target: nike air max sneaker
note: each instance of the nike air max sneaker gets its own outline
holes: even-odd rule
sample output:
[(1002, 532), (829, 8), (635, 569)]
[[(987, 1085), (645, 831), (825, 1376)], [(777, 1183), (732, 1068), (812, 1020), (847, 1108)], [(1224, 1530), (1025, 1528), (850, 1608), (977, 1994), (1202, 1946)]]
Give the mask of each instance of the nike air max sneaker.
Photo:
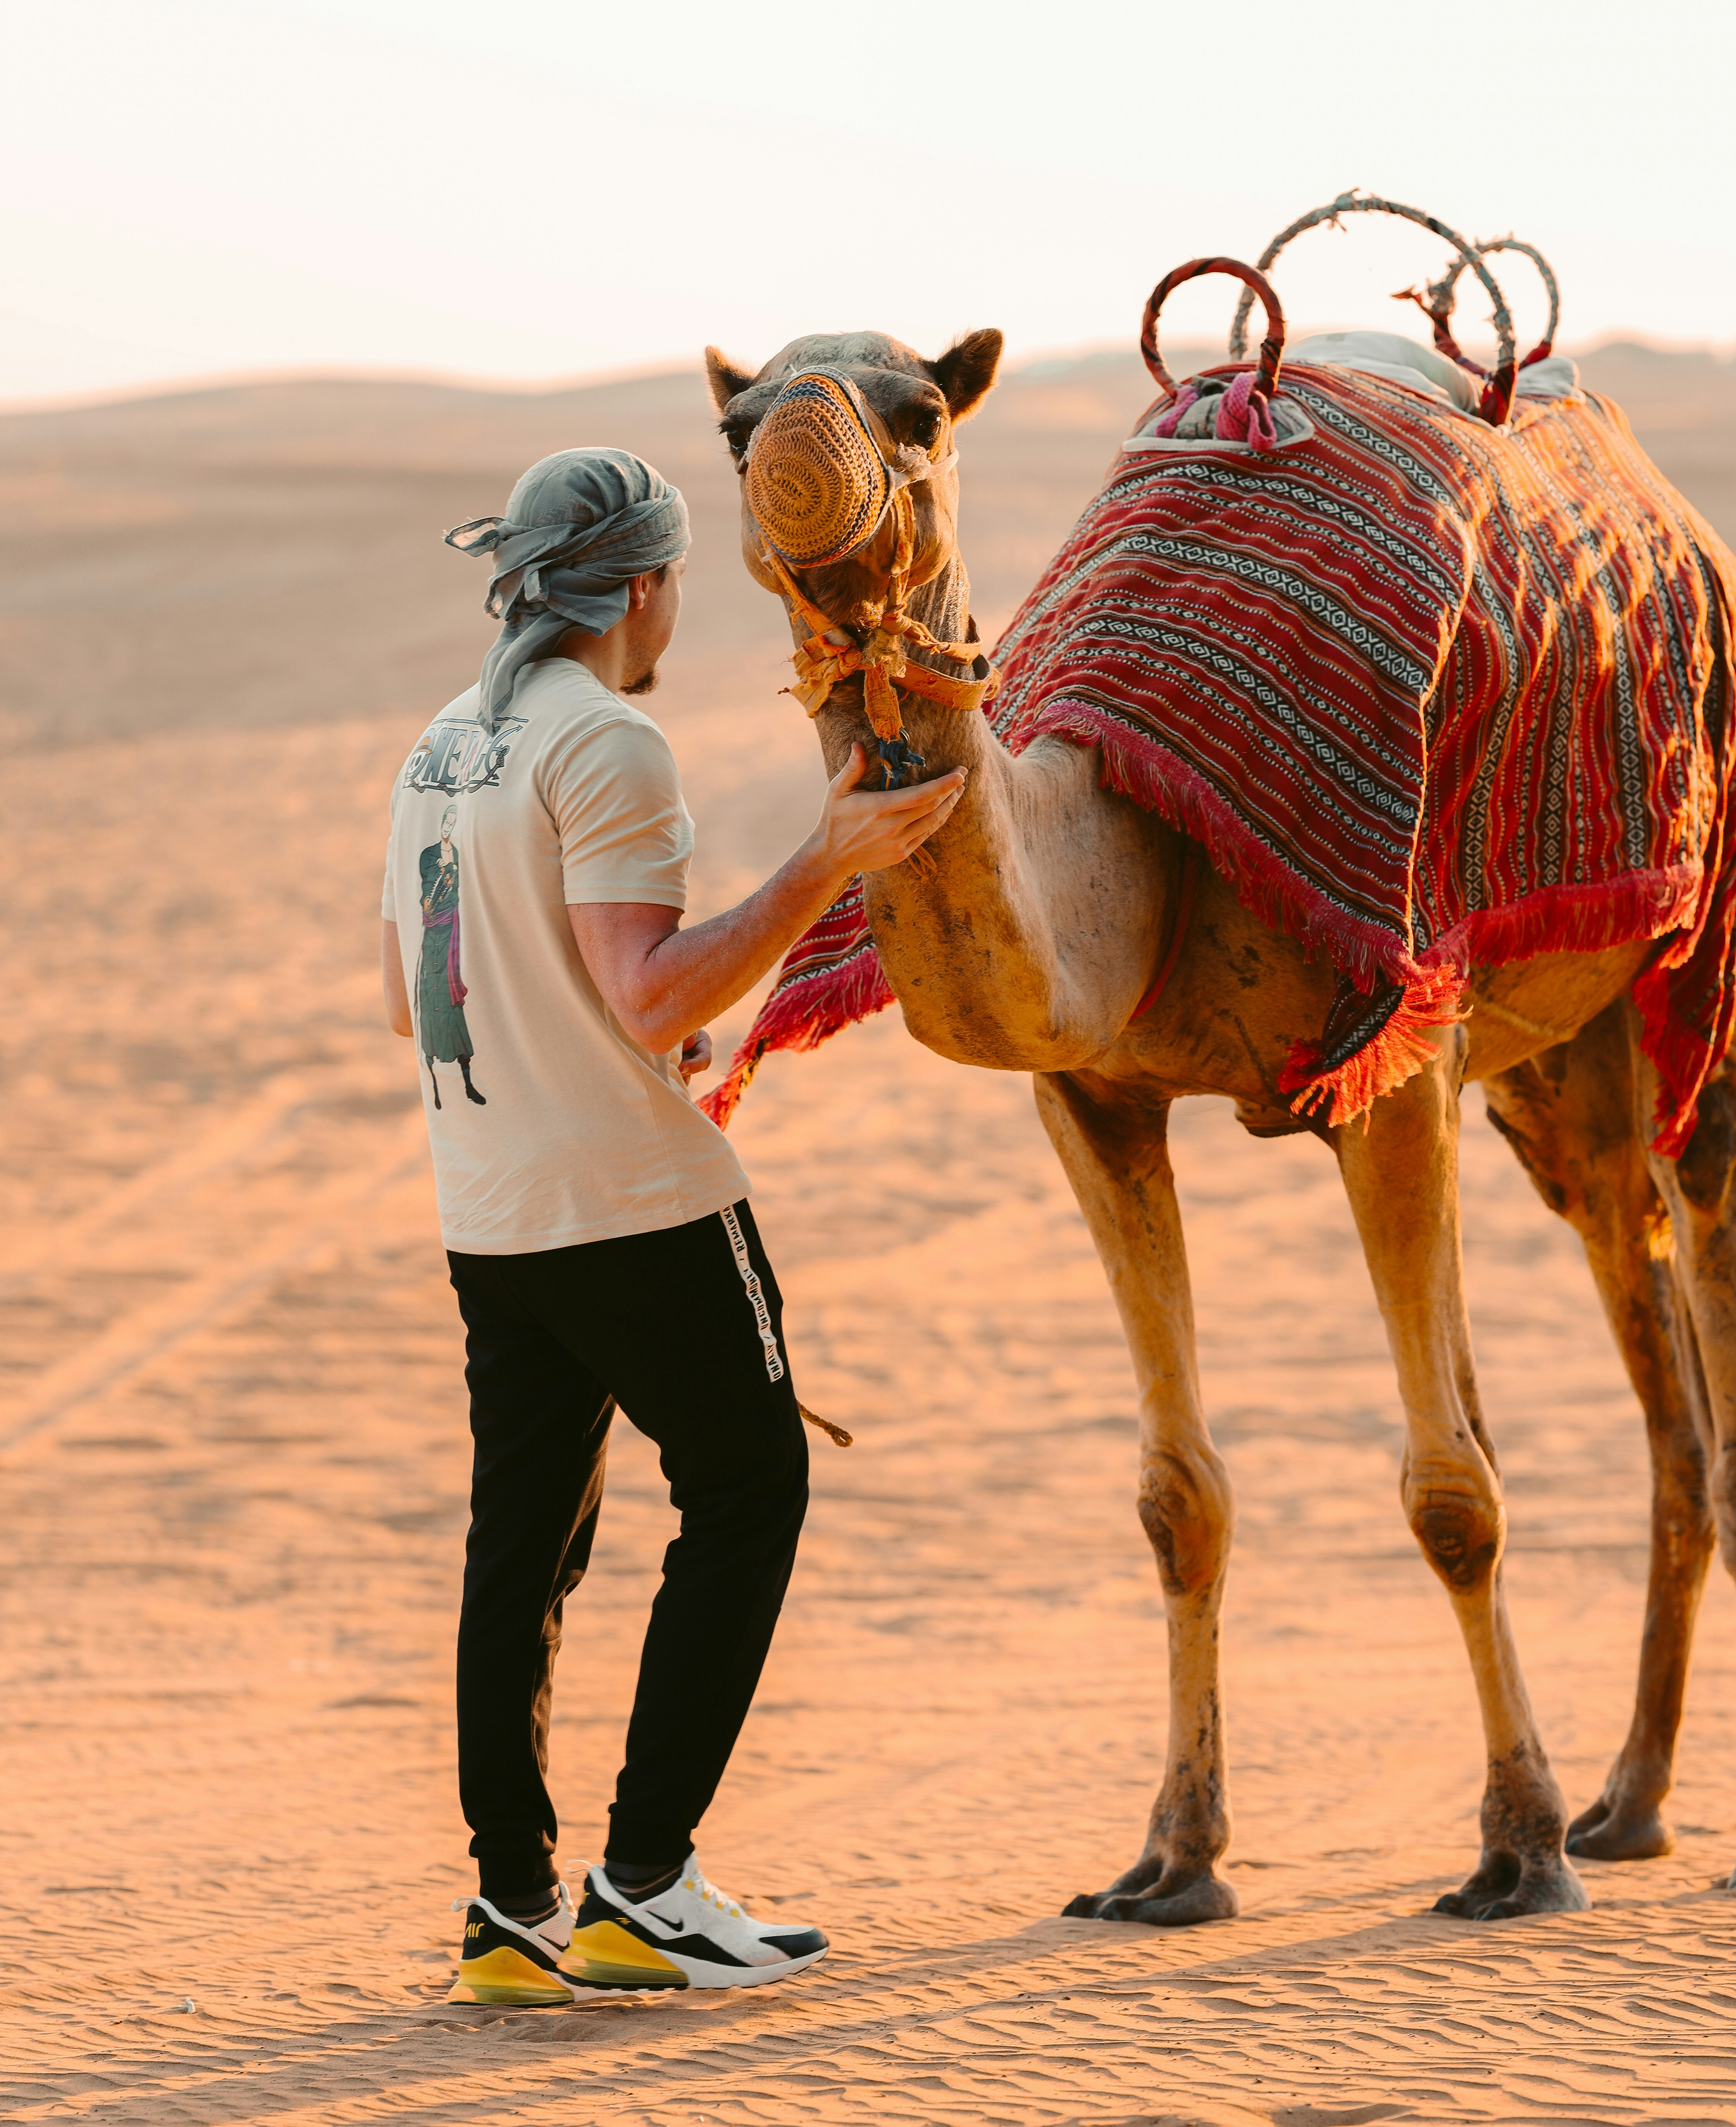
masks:
[(453, 1909), (466, 1912), (464, 1936), (457, 1977), (447, 2001), (480, 2005), (561, 2006), (573, 2001), (573, 1989), (561, 1976), (557, 1962), (571, 1940), (576, 1913), (564, 1882), (558, 1885), (556, 1912), (533, 1924), (513, 1920), (481, 1897), (454, 1902)]
[(818, 1929), (756, 1921), (707, 1879), (691, 1853), (678, 1882), (640, 1904), (629, 1901), (610, 1883), (602, 1866), (591, 1868), (569, 1944), (559, 1958), (559, 1970), (574, 1989), (722, 1988), (763, 1984), (803, 1972), (825, 1954), (829, 1942)]

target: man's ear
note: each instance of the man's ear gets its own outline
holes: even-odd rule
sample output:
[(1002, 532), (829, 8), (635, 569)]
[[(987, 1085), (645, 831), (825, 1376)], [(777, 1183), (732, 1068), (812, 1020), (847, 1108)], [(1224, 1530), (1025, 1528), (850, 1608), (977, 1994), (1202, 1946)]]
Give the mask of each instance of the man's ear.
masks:
[(707, 346), (705, 350), (706, 367), (712, 395), (717, 410), (721, 415), (732, 398), (750, 387), (754, 381), (754, 374), (740, 370), (731, 364), (716, 346)]
[(990, 327), (966, 334), (928, 366), (945, 396), (952, 419), (956, 422), (967, 419), (992, 386), (1004, 343), (1002, 331)]

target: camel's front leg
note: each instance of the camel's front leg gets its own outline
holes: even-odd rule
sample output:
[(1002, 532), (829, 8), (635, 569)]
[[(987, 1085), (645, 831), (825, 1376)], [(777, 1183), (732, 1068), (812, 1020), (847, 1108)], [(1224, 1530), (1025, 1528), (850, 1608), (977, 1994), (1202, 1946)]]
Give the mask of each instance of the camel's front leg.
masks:
[(1587, 1907), (1587, 1893), (1563, 1854), (1566, 1810), (1537, 1733), (1508, 1619), (1501, 1572), (1506, 1517), (1495, 1453), (1478, 1407), (1462, 1280), (1457, 1173), (1457, 1036), (1440, 1060), (1375, 1104), (1369, 1117), (1332, 1133), (1393, 1354), (1407, 1431), (1400, 1486), (1410, 1527), (1451, 1599), (1470, 1656), (1488, 1754), (1480, 1865), (1459, 1890), (1440, 1899), (1435, 1910), (1482, 1920)]
[(1080, 1077), (1057, 1074), (1036, 1078), (1037, 1105), (1090, 1226), (1121, 1315), (1138, 1384), (1141, 1419), (1140, 1516), (1153, 1547), (1165, 1594), (1168, 1637), (1170, 1721), (1166, 1770), (1140, 1859), (1101, 1893), (1074, 1898), (1067, 1914), (1175, 1926), (1234, 1916), (1239, 1902), (1216, 1868), (1230, 1836), (1219, 1674), (1219, 1620), (1234, 1514), (1227, 1472), (1209, 1437), (1199, 1400), (1187, 1264), (1166, 1143), (1167, 1106), (1100, 1101)]

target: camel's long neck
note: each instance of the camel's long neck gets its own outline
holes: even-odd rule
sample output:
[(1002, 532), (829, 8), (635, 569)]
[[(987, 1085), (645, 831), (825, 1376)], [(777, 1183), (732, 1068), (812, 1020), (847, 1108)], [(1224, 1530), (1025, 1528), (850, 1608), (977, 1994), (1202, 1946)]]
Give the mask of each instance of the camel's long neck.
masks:
[[(958, 1060), (1005, 1069), (1053, 1069), (1080, 1064), (1105, 1050), (1125, 1024), (1161, 950), (1174, 840), (1147, 814), (1100, 790), (1095, 752), (1061, 741), (1039, 742), (1016, 761), (1003, 750), (982, 713), (948, 712), (911, 693), (904, 694), (905, 727), (929, 778), (961, 764), (969, 771), (965, 792), (948, 822), (926, 846), (927, 858), (868, 876), (866, 905), (882, 960), (912, 1032), (928, 1046)], [(906, 609), (942, 641), (964, 638), (969, 623), (968, 575), (956, 557), (941, 575), (910, 595)], [(832, 773), (866, 732), (858, 683), (840, 691), (817, 720)], [(923, 661), (951, 677), (961, 668), (933, 657)]]

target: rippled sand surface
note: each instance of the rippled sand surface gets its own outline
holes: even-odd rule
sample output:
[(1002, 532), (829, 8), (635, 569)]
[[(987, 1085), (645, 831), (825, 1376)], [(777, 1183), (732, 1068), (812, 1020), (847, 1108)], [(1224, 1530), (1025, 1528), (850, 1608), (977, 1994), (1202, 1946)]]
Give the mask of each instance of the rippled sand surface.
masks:
[[(258, 549), (226, 637), (216, 591), (190, 583), (187, 699), (177, 703), (159, 640), (138, 679), (111, 614), (69, 652), (16, 734), (3, 866), (9, 944), (0, 1172), (1, 2118), (347, 2127), (357, 2122), (1079, 2124), (1736, 2120), (1736, 1899), (1713, 1888), (1736, 1862), (1736, 1604), (1715, 1570), (1691, 1684), (1669, 1859), (1586, 1868), (1592, 1912), (1480, 1928), (1426, 1913), (1473, 1856), (1482, 1753), (1469, 1675), (1448, 1610), (1398, 1510), (1398, 1415), (1378, 1321), (1330, 1158), (1313, 1141), (1251, 1142), (1220, 1103), (1187, 1103), (1176, 1123), (1209, 1404), (1239, 1498), (1226, 1650), (1240, 1920), (1172, 1935), (1055, 1916), (1133, 1858), (1161, 1755), (1161, 1599), (1134, 1514), (1131, 1376), (1100, 1271), (1019, 1079), (960, 1071), (915, 1048), (889, 1014), (814, 1056), (769, 1064), (736, 1124), (784, 1286), (802, 1398), (857, 1434), (845, 1452), (816, 1440), (810, 1528), (765, 1684), (701, 1848), (711, 1872), (748, 1902), (824, 1925), (835, 1954), (787, 1989), (536, 2013), (446, 2006), (467, 1868), (452, 1767), (450, 1668), (468, 1477), (457, 1324), (437, 1244), (412, 1059), (378, 1025), (373, 956), (385, 787), (423, 713), (469, 680), (480, 572), (390, 576), (381, 620), (430, 666), (408, 703), (375, 684), (366, 602), (267, 632), (267, 564), (291, 587), (318, 579), (317, 500), (371, 452), (392, 538), (418, 481), (421, 529), (494, 506), (524, 449), (536, 402), (497, 401), (491, 442), (437, 448), (414, 418), (342, 431), (234, 414), (226, 448), (254, 453)], [(1465, 1139), (1468, 1251), (1481, 1369), (1510, 1483), (1513, 1608), (1545, 1736), (1573, 1805), (1591, 1798), (1626, 1726), (1644, 1588), (1647, 1501), (1642, 1431), (1572, 1236), (1540, 1205), (1471, 1099)], [(778, 694), (779, 642), (727, 549), (728, 482), (696, 452), (695, 625), (659, 697), (700, 822), (698, 910), (731, 898), (802, 831), (820, 781), (803, 718)], [(558, 1684), (554, 1778), (572, 1862), (598, 1850), (645, 1612), (671, 1520), (647, 1445), (620, 1423), (593, 1573), (575, 1608)], [(1029, 381), (965, 447), (982, 475), (985, 611), (1076, 505), (1136, 388), (1100, 368)], [(126, 472), (169, 529), (102, 548), (113, 583), (213, 533), (149, 468), (168, 415), (135, 407)], [(122, 476), (78, 457), (76, 431), (0, 424), (0, 487), (54, 457), (62, 501), (97, 514)], [(1717, 503), (1729, 463), (1719, 372), (1672, 435)], [(0, 633), (12, 705), (25, 635)]]

